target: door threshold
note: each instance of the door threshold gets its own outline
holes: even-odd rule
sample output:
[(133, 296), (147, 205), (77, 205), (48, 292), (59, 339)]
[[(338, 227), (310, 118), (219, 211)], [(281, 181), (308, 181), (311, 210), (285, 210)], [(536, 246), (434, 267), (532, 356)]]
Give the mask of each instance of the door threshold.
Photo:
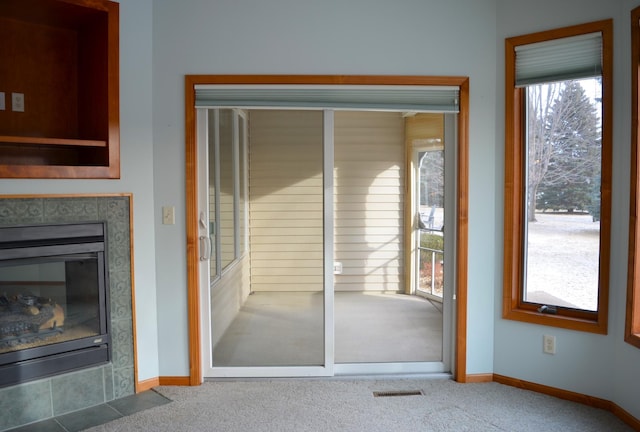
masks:
[(298, 381), (302, 380), (306, 381), (315, 380), (321, 381), (334, 380), (383, 380), (406, 379), (435, 380), (450, 380), (455, 379), (451, 373), (416, 373), (412, 374), (361, 374), (347, 375), (291, 377), (286, 376), (280, 377), (208, 377), (204, 378), (203, 382), (246, 382), (283, 380), (292, 381)]
[(397, 376), (407, 374), (445, 374), (449, 373), (446, 369), (444, 363), (440, 362), (399, 362), (397, 363), (343, 363), (334, 365), (334, 375), (347, 375), (351, 376), (358, 375), (393, 375)]

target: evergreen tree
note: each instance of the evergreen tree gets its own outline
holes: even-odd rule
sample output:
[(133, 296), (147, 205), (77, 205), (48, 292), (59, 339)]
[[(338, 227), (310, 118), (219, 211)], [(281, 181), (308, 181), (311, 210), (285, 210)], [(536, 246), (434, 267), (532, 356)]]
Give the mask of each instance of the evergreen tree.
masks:
[(598, 175), (591, 184), (591, 200), (590, 204), (587, 209), (592, 218), (594, 222), (600, 220), (600, 195), (601, 179)]

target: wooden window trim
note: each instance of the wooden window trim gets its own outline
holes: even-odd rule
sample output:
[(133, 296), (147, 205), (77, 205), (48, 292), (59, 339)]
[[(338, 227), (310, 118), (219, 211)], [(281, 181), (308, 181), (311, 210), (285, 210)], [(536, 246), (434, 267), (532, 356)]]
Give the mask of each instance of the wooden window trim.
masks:
[(640, 138), (638, 116), (640, 99), (639, 101), (640, 59), (640, 6), (631, 11), (631, 26), (632, 50), (631, 54), (632, 66), (631, 92), (632, 98), (632, 112), (630, 186), (630, 205), (628, 267), (626, 314), (625, 331), (625, 341), (634, 346), (640, 348), (640, 260), (637, 252), (640, 245), (640, 224), (638, 220), (638, 214), (640, 210), (638, 196), (640, 192), (640, 178), (638, 171), (639, 156), (638, 147)]
[[(505, 40), (505, 148), (504, 219), (503, 318), (537, 324), (601, 334), (607, 334), (609, 279), (611, 184), (612, 162), (612, 59), (613, 47), (612, 36), (613, 26), (612, 19), (589, 23), (509, 38)], [(515, 87), (515, 50), (516, 46), (590, 33), (601, 32), (603, 47), (602, 96), (602, 154), (600, 250), (598, 308), (597, 312), (580, 311), (558, 308), (558, 313), (554, 315), (537, 312), (537, 304), (522, 302), (521, 297), (524, 250), (523, 238), (524, 228), (524, 190), (525, 166), (523, 142), (525, 138), (525, 89)]]

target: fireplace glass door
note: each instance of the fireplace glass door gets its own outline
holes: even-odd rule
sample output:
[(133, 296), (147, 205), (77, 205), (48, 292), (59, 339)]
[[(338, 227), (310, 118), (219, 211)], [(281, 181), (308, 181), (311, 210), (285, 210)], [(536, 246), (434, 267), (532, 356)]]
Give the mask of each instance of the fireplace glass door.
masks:
[(99, 258), (97, 252), (91, 252), (57, 256), (0, 261), (0, 353), (4, 353), (101, 335), (100, 322), (100, 307), (101, 303), (98, 276)]
[(106, 257), (106, 224), (94, 223), (0, 227), (0, 387), (89, 366), (106, 363), (110, 360), (109, 311), (109, 296)]

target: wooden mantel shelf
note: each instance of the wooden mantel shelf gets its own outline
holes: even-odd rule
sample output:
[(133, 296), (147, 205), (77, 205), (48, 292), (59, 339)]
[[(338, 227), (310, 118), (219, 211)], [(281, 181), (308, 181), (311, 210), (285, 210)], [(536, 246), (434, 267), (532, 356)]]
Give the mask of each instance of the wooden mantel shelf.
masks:
[(58, 138), (30, 137), (20, 136), (0, 136), (0, 143), (23, 144), (31, 145), (64, 146), (100, 147), (107, 147), (107, 142), (103, 140), (66, 139)]

